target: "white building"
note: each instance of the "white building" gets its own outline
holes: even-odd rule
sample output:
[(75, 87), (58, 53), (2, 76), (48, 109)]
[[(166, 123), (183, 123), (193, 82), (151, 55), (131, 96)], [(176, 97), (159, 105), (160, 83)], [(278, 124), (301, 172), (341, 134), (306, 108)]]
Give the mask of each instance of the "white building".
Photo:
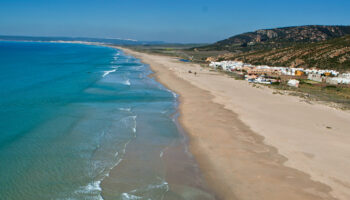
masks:
[(211, 67), (216, 68), (220, 67), (224, 70), (226, 71), (230, 71), (243, 66), (244, 64), (243, 62), (237, 61), (222, 61), (220, 62), (212, 62), (208, 65)]
[(350, 84), (350, 78), (334, 77), (330, 78), (327, 78), (326, 81), (328, 84), (334, 84), (332, 85), (343, 84)]
[(322, 74), (311, 73), (309, 74), (308, 75), (308, 79), (314, 81), (318, 82), (322, 82), (323, 80), (322, 76), (320, 75)]
[(282, 75), (295, 76), (297, 71), (305, 72), (304, 73), (309, 76), (308, 77), (309, 80), (318, 81), (316, 82), (321, 82), (325, 79), (322, 75), (328, 74), (334, 77), (335, 78), (329, 78), (327, 79), (329, 83), (336, 84), (334, 83), (343, 84), (350, 84), (349, 79), (350, 81), (350, 73), (344, 73), (340, 75), (337, 71), (333, 70), (321, 69), (307, 69), (301, 68), (279, 67), (272, 67), (265, 65), (259, 65), (257, 66), (241, 62), (242, 61), (222, 61), (220, 62), (210, 62), (209, 66), (216, 69), (216, 68), (221, 67), (224, 71), (240, 70), (244, 67), (260, 69), (271, 69), (276, 71), (280, 71)]
[(292, 80), (289, 80), (287, 84), (292, 87), (299, 87), (299, 81), (294, 79), (290, 79)]

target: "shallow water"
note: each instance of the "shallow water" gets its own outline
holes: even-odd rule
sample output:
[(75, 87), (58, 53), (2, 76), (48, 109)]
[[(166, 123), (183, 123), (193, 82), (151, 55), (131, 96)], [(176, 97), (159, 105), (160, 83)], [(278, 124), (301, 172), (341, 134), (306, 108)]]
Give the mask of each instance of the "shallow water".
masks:
[(208, 192), (193, 158), (186, 150), (186, 139), (176, 121), (175, 115), (177, 106), (176, 95), (148, 76), (151, 72), (148, 66), (116, 49), (105, 47), (74, 44), (15, 42), (0, 42), (0, 177), (0, 199), (16, 200), (21, 199), (31, 200), (44, 199), (213, 199), (212, 195)]

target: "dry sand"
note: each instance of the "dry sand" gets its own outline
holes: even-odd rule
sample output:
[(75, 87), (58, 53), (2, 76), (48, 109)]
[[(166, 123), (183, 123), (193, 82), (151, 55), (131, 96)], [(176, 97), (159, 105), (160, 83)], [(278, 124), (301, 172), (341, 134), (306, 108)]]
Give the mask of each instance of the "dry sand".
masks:
[[(126, 49), (122, 49), (127, 53), (132, 54), (151, 66), (157, 80), (180, 95), (180, 122), (190, 136), (190, 149), (197, 161), (209, 184), (215, 191), (219, 199), (260, 200), (333, 199), (350, 200), (350, 113), (325, 106), (317, 103), (312, 105), (304, 102), (297, 97), (273, 94), (273, 90), (265, 87), (257, 88), (244, 81), (239, 81), (201, 67), (197, 64), (180, 62), (177, 58), (141, 53)], [(192, 73), (187, 72), (197, 72), (196, 76)]]

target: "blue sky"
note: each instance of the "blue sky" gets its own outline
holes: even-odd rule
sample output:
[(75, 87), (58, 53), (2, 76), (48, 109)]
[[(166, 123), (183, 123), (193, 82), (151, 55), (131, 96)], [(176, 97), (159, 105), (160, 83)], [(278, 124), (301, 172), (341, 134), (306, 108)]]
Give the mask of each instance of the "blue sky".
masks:
[(170, 0), (41, 0), (0, 0), (0, 35), (60, 36), (75, 36), (121, 38), (128, 38), (140, 40), (158, 40), (170, 42), (212, 42), (226, 38), (236, 34), (264, 28), (314, 24), (331, 25), (350, 25), (350, 0), (296, 0), (292, 1), (272, 0)]

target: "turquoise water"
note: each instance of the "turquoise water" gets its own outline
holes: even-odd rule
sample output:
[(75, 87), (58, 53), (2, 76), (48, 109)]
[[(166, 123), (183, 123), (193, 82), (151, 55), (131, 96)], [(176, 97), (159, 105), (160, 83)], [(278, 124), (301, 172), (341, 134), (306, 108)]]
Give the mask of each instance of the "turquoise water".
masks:
[[(184, 138), (181, 134), (174, 117), (176, 110), (176, 95), (148, 76), (151, 72), (148, 66), (116, 49), (106, 47), (75, 44), (14, 42), (0, 42), (0, 191), (0, 199), (10, 200), (69, 199), (161, 199), (169, 195), (169, 199), (176, 197), (187, 199), (171, 189), (172, 182), (166, 179), (171, 170), (163, 159), (163, 154), (171, 147), (182, 147)], [(192, 196), (200, 194), (208, 196), (206, 192), (189, 183), (188, 191), (192, 191)], [(197, 179), (196, 173), (191, 173), (193, 177)], [(195, 168), (190, 158), (189, 164)], [(104, 184), (106, 188), (100, 187)]]

